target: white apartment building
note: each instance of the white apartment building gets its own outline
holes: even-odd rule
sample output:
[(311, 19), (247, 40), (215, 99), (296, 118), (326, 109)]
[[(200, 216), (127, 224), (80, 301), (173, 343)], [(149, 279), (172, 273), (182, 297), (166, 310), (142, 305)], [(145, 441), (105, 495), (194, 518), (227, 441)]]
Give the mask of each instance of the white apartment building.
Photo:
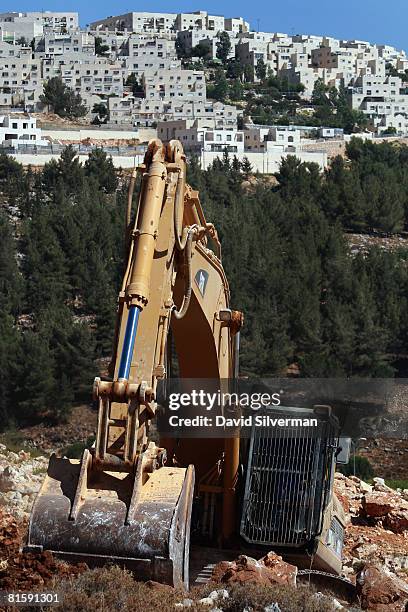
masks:
[(133, 34), (129, 36), (127, 44), (127, 54), (129, 57), (136, 58), (155, 57), (159, 59), (177, 59), (176, 44), (175, 35), (164, 34), (160, 35), (154, 34)]
[(191, 13), (181, 13), (177, 15), (175, 23), (175, 30), (179, 31), (195, 29), (200, 30), (205, 30), (217, 32), (225, 30), (225, 20), (224, 16), (209, 15), (206, 11), (196, 11)]
[(375, 131), (381, 132), (390, 127), (394, 127), (399, 134), (407, 134), (408, 100), (407, 88), (399, 77), (384, 77), (372, 75), (365, 75), (355, 80), (353, 87), (349, 89), (350, 102), (353, 109), (359, 110), (366, 114), (370, 121), (371, 128)]
[(189, 13), (167, 13), (145, 12), (131, 12), (121, 15), (113, 16), (90, 23), (91, 30), (101, 31), (102, 30), (138, 32), (173, 32), (192, 29), (207, 30), (216, 32), (225, 30), (233, 32), (244, 32), (249, 30), (249, 24), (240, 17), (226, 18), (220, 15), (210, 15), (205, 11), (197, 11)]
[(250, 28), (250, 24), (241, 17), (235, 17), (231, 18), (225, 18), (225, 30), (230, 33), (238, 35), (240, 33), (249, 32)]
[(159, 121), (157, 127), (157, 134), (160, 139), (164, 141), (169, 141), (176, 138), (176, 132), (181, 129), (186, 130), (192, 128), (207, 128), (214, 129), (216, 126), (213, 118), (201, 118), (199, 119), (182, 119)]
[(136, 12), (131, 12), (120, 15), (113, 16), (90, 23), (91, 30), (100, 31), (102, 30), (136, 32), (170, 32), (174, 31), (177, 14), (175, 13)]
[(123, 32), (114, 32), (102, 30), (98, 32), (94, 32), (90, 33), (94, 39), (98, 38), (101, 40), (101, 44), (107, 46), (108, 50), (106, 51), (106, 55), (113, 59), (114, 59), (120, 56), (128, 57), (128, 44), (131, 33)]
[(401, 57), (398, 57), (396, 62), (395, 64), (395, 68), (400, 72), (406, 72), (404, 71), (408, 70), (408, 58), (404, 56), (399, 56)]
[(32, 52), (30, 48), (24, 47), (22, 45), (12, 44), (2, 41), (0, 41), (0, 59), (2, 62), (4, 58), (20, 57), (23, 55), (31, 55)]
[(255, 152), (261, 152), (276, 151), (277, 148), (283, 152), (293, 153), (297, 151), (301, 144), (301, 131), (296, 129), (294, 126), (290, 128), (286, 126), (267, 126), (263, 127), (259, 126), (247, 126), (244, 131), (245, 150)]
[[(237, 58), (244, 66), (247, 65), (251, 66), (255, 70), (259, 60), (263, 60), (266, 66), (271, 68), (272, 72), (276, 72), (276, 67), (277, 67), (275, 54), (269, 53), (268, 48), (269, 43), (265, 41), (251, 39), (247, 40), (241, 38), (240, 42), (235, 45), (235, 53)], [(255, 78), (256, 80), (256, 73)]]
[(317, 80), (321, 79), (325, 82), (325, 69), (306, 67), (296, 67), (294, 66), (287, 69), (282, 69), (280, 72), (280, 76), (288, 79), (289, 83), (293, 85), (303, 85), (305, 89), (300, 95), (306, 99), (311, 99), (315, 85)]
[(128, 57), (124, 59), (124, 67), (125, 65), (127, 75), (134, 73), (139, 83), (143, 81), (143, 76), (146, 74), (156, 74), (160, 71), (167, 72), (181, 71), (181, 60), (164, 58), (145, 57), (144, 59)]
[(196, 120), (193, 122), (188, 122), (184, 120), (167, 122), (159, 122), (157, 128), (158, 137), (164, 140), (178, 139), (183, 145), (184, 151), (189, 152), (199, 153), (202, 151), (215, 152), (244, 153), (244, 133), (236, 129), (232, 128), (228, 130), (224, 129), (217, 129), (210, 127), (206, 121)]
[(19, 105), (23, 104), (25, 95), (34, 88), (40, 88), (42, 83), (41, 60), (37, 59), (32, 59), (30, 55), (25, 55), (21, 57), (8, 57), (1, 60), (0, 77), (0, 90), (5, 94), (10, 94), (9, 102), (3, 101), (2, 105), (0, 101), (0, 106), (9, 106), (10, 99), (14, 105)]
[(143, 81), (145, 92), (145, 98), (149, 100), (170, 100), (173, 98), (184, 102), (189, 101), (205, 101), (206, 97), (206, 85), (204, 71), (184, 70), (181, 69), (172, 71), (158, 71), (153, 73), (147, 72), (144, 74)]
[(377, 45), (377, 48), (380, 56), (385, 59), (387, 63), (392, 63), (398, 59), (398, 58), (401, 54), (405, 55), (405, 52), (398, 51), (396, 48), (389, 45)]
[(79, 28), (79, 17), (78, 12), (70, 12), (43, 11), (39, 12), (28, 12), (23, 14), (28, 18), (39, 21), (43, 25), (44, 29), (49, 29), (55, 32), (62, 32), (73, 29), (75, 30)]
[(181, 61), (177, 59), (175, 41), (175, 37), (170, 35), (144, 34), (133, 34), (128, 38), (126, 51), (127, 55), (124, 59), (128, 74), (134, 73), (140, 82), (144, 73), (157, 73), (161, 71), (169, 73), (174, 70), (181, 71)]
[[(42, 35), (43, 31), (48, 29), (54, 32), (64, 32), (71, 29), (78, 29), (79, 25), (78, 12), (66, 12), (42, 11), (40, 12), (14, 12), (0, 13), (0, 24), (7, 24), (10, 32), (14, 32), (19, 36), (29, 36), (33, 34), (30, 39), (35, 36)], [(4, 25), (3, 29), (7, 29)]]
[[(206, 46), (208, 50), (208, 54), (212, 59), (216, 59), (217, 49), (217, 44), (219, 40), (220, 32), (204, 30), (191, 29), (193, 30), (185, 30), (177, 32), (177, 38), (181, 43), (187, 53), (191, 53), (194, 48), (195, 47), (200, 44)], [(229, 33), (231, 44), (231, 49), (228, 58), (235, 58), (235, 45), (239, 40), (238, 35), (233, 32)]]
[(112, 95), (122, 95), (123, 91), (123, 69), (120, 63), (110, 62), (94, 62), (87, 64), (83, 63), (79, 64), (73, 63), (63, 67), (61, 73), (61, 77), (67, 86), (84, 96), (92, 94), (106, 97)]
[(29, 115), (12, 113), (8, 115), (0, 115), (0, 147), (13, 147), (17, 148), (23, 145), (47, 146), (49, 144), (47, 140), (43, 139), (41, 129), (37, 127), (37, 120)]
[(335, 69), (341, 71), (354, 71), (356, 60), (356, 54), (349, 50), (341, 49), (343, 50), (333, 49), (329, 46), (322, 46), (311, 51), (311, 63), (313, 67), (322, 68)]
[(313, 67), (329, 69), (333, 71), (354, 73), (356, 77), (365, 74), (385, 75), (386, 62), (379, 54), (375, 47), (365, 47), (366, 43), (360, 43), (354, 41), (344, 43), (344, 48), (334, 48), (330, 46), (322, 46), (311, 51), (311, 63)]
[(172, 99), (168, 101), (156, 100), (151, 101), (144, 98), (136, 98), (130, 94), (120, 98), (114, 97), (108, 98), (108, 105), (111, 123), (119, 125), (133, 125), (139, 127), (155, 127), (159, 121), (166, 121), (185, 120), (189, 121), (204, 120), (208, 126), (208, 121), (212, 121), (211, 127), (222, 129), (237, 128), (238, 109), (231, 105), (225, 105), (220, 102), (204, 101), (180, 101)]
[(95, 51), (95, 38), (87, 32), (79, 30), (75, 31), (73, 30), (69, 32), (63, 33), (46, 32), (44, 35), (40, 44), (37, 48), (39, 53), (43, 52), (45, 56), (49, 57), (74, 53), (94, 55)]
[(111, 96), (122, 96), (124, 88), (123, 83), (126, 70), (121, 63), (112, 61), (106, 58), (99, 58), (85, 54), (68, 54), (64, 55), (42, 60), (42, 78), (37, 81), (31, 80), (30, 87), (24, 89), (24, 107), (31, 112), (45, 110), (40, 101), (40, 97), (43, 92), (44, 82), (54, 77), (60, 77), (65, 84), (81, 96), (84, 105), (91, 111), (94, 104)]
[(35, 38), (43, 35), (43, 27), (41, 23), (30, 19), (22, 18), (17, 20), (3, 21), (0, 20), (0, 41), (5, 41), (12, 44), (23, 39), (27, 45)]

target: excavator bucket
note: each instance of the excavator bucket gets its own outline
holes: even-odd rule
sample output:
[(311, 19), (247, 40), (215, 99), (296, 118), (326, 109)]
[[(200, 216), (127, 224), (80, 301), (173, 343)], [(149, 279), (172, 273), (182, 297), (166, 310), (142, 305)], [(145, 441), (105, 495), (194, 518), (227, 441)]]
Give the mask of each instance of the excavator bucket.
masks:
[(92, 454), (86, 449), (81, 461), (51, 456), (45, 480), (35, 502), (30, 520), (28, 539), (25, 551), (30, 552), (50, 551), (56, 556), (70, 562), (84, 562), (91, 566), (97, 566), (109, 563), (126, 567), (140, 580), (150, 579), (182, 588), (188, 588), (189, 535), (194, 484), (194, 466), (186, 468), (161, 467), (151, 470), (152, 463), (149, 448), (137, 461), (135, 473), (101, 471), (92, 469)]

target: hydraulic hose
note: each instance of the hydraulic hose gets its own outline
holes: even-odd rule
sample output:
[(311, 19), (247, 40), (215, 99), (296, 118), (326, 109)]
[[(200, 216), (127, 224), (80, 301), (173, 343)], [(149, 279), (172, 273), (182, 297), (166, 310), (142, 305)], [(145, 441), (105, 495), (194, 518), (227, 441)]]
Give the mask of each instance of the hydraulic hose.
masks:
[(129, 227), (131, 222), (131, 218), (132, 202), (134, 190), (135, 185), (137, 176), (137, 170), (135, 167), (132, 172), (129, 184), (127, 198), (126, 221), (126, 225), (127, 231)]
[(182, 305), (178, 311), (175, 305), (173, 307), (173, 313), (176, 319), (179, 320), (183, 318), (187, 312), (190, 303), (192, 290), (192, 266), (191, 261), (193, 236), (196, 230), (196, 226), (193, 226), (186, 230), (186, 240), (185, 244), (184, 255), (186, 259), (187, 271), (187, 275), (185, 295), (184, 294)]
[(182, 174), (180, 173), (177, 184), (176, 189), (174, 207), (174, 230), (175, 236), (176, 246), (179, 251), (183, 251), (186, 246), (188, 238), (188, 228), (184, 228), (180, 239), (179, 233), (179, 229), (181, 225), (179, 217), (180, 210), (183, 210), (181, 199), (184, 199), (184, 183)]

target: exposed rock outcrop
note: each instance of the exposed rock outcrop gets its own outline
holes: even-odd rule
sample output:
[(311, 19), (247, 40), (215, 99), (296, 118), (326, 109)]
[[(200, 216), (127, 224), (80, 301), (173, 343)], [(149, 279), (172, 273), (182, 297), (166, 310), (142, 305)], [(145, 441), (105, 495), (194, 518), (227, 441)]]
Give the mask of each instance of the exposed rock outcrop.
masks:
[(259, 560), (241, 554), (237, 559), (231, 562), (223, 561), (217, 564), (214, 568), (212, 578), (215, 582), (229, 583), (244, 583), (249, 582), (262, 585), (274, 584), (282, 584), (296, 586), (297, 567), (283, 561), (281, 557), (273, 552), (269, 552), (266, 556)]
[(403, 582), (394, 576), (373, 564), (367, 564), (359, 573), (356, 580), (357, 590), (357, 595), (360, 600), (362, 609), (374, 612), (404, 612), (408, 603), (408, 585)]
[(0, 445), (0, 505), (6, 508), (18, 519), (22, 519), (27, 518), (29, 514), (36, 495), (42, 483), (48, 464), (48, 459), (45, 457), (31, 457), (30, 453), (22, 450), (18, 453), (7, 451), (5, 445)]

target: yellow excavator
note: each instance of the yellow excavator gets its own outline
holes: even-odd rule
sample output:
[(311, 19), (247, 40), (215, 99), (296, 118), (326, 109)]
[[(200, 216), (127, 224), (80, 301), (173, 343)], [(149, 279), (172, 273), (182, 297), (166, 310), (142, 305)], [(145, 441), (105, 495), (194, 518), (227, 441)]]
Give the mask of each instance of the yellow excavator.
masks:
[[(277, 550), (300, 564), (339, 574), (345, 518), (332, 490), (338, 440), (336, 420), (329, 407), (311, 407), (308, 412), (318, 416), (322, 435), (304, 436), (295, 433), (269, 437), (263, 428), (256, 428), (249, 440), (241, 441), (239, 430), (233, 436), (200, 438), (166, 437), (152, 443), (150, 430), (157, 413), (159, 387), (168, 374), (169, 352), (177, 352), (179, 380), (206, 380), (227, 391), (238, 374), (239, 334), (244, 315), (230, 308), (228, 283), (221, 261), (221, 247), (214, 225), (206, 222), (197, 193), (186, 184), (186, 159), (180, 142), (150, 141), (143, 164), (131, 174), (126, 219), (127, 264), (119, 297), (115, 342), (108, 378), (95, 378), (93, 394), (98, 406), (98, 421), (95, 445), (85, 450), (80, 461), (52, 456), (45, 479), (34, 505), (30, 520), (26, 552), (48, 550), (68, 561), (98, 565), (109, 562), (129, 567), (139, 579), (150, 579), (178, 586), (188, 586), (190, 535), (194, 500), (194, 533), (197, 540), (225, 547), (253, 550)], [(141, 176), (139, 202), (135, 222), (131, 225), (133, 197), (138, 171)]]

